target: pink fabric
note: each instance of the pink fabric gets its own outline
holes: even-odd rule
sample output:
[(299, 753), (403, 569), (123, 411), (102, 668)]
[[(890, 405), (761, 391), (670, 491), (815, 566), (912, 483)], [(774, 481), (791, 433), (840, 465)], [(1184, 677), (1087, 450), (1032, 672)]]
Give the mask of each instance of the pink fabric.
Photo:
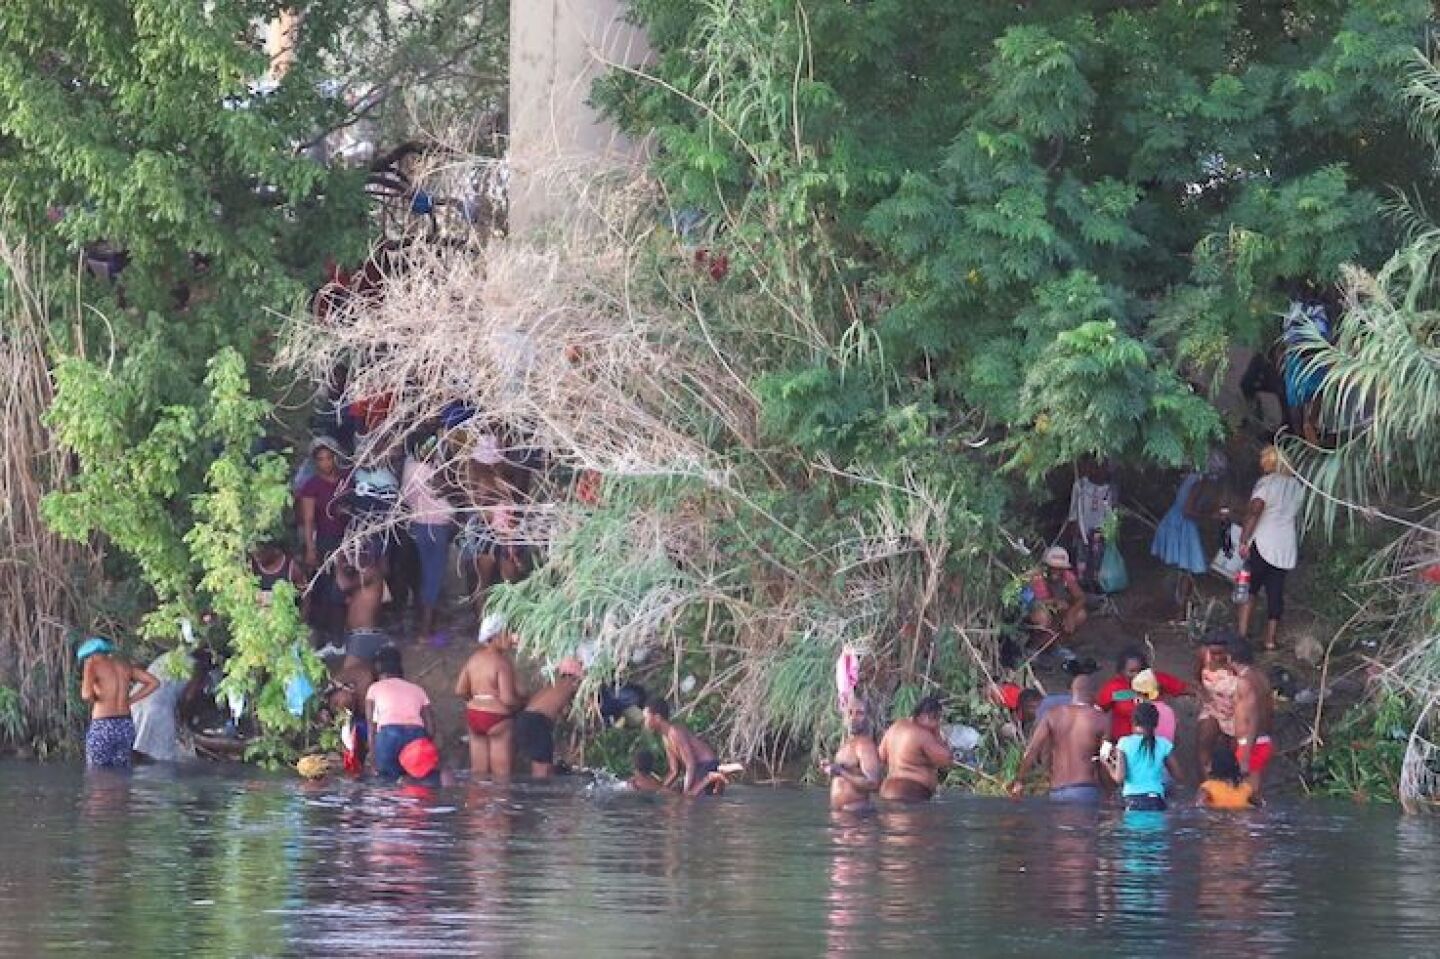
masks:
[(836, 680), (839, 702), (842, 707), (848, 704), (858, 681), (859, 673), (859, 666), (858, 657), (852, 648), (847, 645), (836, 661)]
[(427, 693), (419, 686), (401, 678), (387, 678), (374, 683), (369, 687), (366, 698), (367, 703), (373, 703), (376, 728), (392, 725), (401, 726), (423, 726), (421, 710), (430, 704)]
[(1172, 707), (1161, 701), (1152, 701), (1159, 714), (1156, 731), (1157, 736), (1168, 740), (1173, 744), (1175, 740), (1177, 725), (1176, 715)]
[(455, 508), (444, 497), (437, 494), (436, 469), (428, 463), (411, 457), (406, 460), (402, 476), (402, 499), (410, 512), (412, 521), (423, 524), (442, 524), (453, 519)]

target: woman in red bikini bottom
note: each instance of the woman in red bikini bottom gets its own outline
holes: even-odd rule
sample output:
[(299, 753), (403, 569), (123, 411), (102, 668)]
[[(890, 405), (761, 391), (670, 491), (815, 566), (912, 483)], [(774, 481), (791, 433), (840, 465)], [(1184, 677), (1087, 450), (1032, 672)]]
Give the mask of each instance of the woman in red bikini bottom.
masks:
[(510, 653), (515, 641), (498, 615), (486, 616), (478, 638), (481, 648), (472, 654), (460, 672), (455, 692), (465, 701), (472, 775), (478, 777), (492, 775), (498, 778), (508, 777), (513, 767), (512, 714), (524, 705), (516, 687), (514, 668)]

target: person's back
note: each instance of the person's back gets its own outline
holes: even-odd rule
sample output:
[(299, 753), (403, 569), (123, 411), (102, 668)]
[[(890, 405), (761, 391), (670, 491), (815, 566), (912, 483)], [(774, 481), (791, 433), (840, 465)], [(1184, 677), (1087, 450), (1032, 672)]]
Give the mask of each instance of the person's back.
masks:
[[(136, 731), (130, 712), (131, 704), (141, 702), (159, 687), (158, 680), (149, 673), (113, 656), (113, 647), (108, 640), (93, 638), (83, 643), (77, 652), (77, 658), (82, 666), (81, 699), (91, 704), (91, 721), (86, 733), (85, 745), (87, 765), (103, 767), (129, 767)], [(141, 688), (132, 695), (131, 688), (137, 682)]]
[(1100, 747), (1109, 726), (1109, 719), (1094, 703), (1096, 684), (1092, 675), (1082, 675), (1074, 679), (1071, 688), (1072, 703), (1050, 709), (1038, 724), (1010, 786), (1010, 792), (1017, 797), (1023, 789), (1023, 779), (1030, 769), (1047, 753), (1050, 767), (1050, 796), (1051, 800), (1098, 803), (1102, 797), (1097, 767)]
[(555, 681), (534, 693), (514, 719), (514, 737), (517, 756), (530, 763), (531, 775), (541, 779), (550, 776), (554, 769), (554, 727), (562, 712), (568, 708), (580, 686), (583, 667), (578, 659), (572, 656), (564, 659), (557, 667), (558, 674)]
[(1222, 742), (1215, 747), (1210, 758), (1210, 777), (1201, 783), (1197, 790), (1197, 804), (1203, 807), (1225, 810), (1247, 809), (1252, 807), (1254, 795), (1251, 785), (1245, 781), (1234, 752)]
[(1088, 703), (1073, 703), (1054, 710), (1051, 716), (1054, 744), (1051, 760), (1052, 790), (1078, 783), (1099, 784), (1095, 760), (1108, 728), (1108, 720), (1098, 708)]
[(1253, 808), (1253, 791), (1249, 783), (1244, 781), (1236, 782), (1224, 779), (1212, 778), (1201, 783), (1197, 791), (1197, 803), (1203, 807), (1224, 810), (1241, 810)]
[(390, 725), (407, 726), (424, 726), (422, 711), (429, 703), (428, 694), (417, 684), (402, 678), (391, 676), (372, 683), (367, 690), (367, 699), (372, 703), (376, 730)]
[[(680, 722), (672, 722), (668, 736), (681, 738), (687, 743), (697, 765), (715, 764), (718, 769), (718, 762), (716, 754), (710, 745), (703, 739), (690, 730)], [(713, 768), (705, 772), (714, 772)]]
[(1165, 791), (1164, 776), (1164, 761), (1173, 750), (1173, 743), (1157, 735), (1152, 738), (1151, 749), (1146, 749), (1145, 736), (1134, 733), (1121, 738), (1116, 747), (1126, 759), (1126, 774), (1121, 785), (1122, 796), (1163, 795)]
[(405, 772), (398, 759), (404, 748), (416, 740), (427, 737), (433, 738), (434, 726), (432, 707), (428, 695), (422, 687), (405, 679), (400, 652), (394, 647), (385, 647), (376, 655), (375, 666), (378, 679), (370, 685), (366, 695), (366, 710), (372, 747), (370, 754), (377, 774), (386, 779), (399, 779)]

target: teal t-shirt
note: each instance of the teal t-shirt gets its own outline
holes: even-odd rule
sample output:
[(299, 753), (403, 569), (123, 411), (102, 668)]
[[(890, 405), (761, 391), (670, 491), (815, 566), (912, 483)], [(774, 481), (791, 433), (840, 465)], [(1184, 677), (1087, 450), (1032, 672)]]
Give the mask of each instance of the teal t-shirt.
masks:
[(1167, 739), (1155, 737), (1153, 752), (1147, 753), (1142, 750), (1143, 736), (1137, 733), (1121, 737), (1117, 747), (1125, 757), (1126, 768), (1122, 796), (1164, 795), (1164, 762), (1173, 750), (1173, 744)]

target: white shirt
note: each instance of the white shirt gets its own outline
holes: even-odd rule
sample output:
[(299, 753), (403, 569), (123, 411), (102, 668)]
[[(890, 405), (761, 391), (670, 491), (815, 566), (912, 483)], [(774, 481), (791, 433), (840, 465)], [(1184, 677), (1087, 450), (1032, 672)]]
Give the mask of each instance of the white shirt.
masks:
[(1073, 485), (1068, 520), (1075, 522), (1084, 537), (1088, 539), (1092, 532), (1100, 528), (1112, 513), (1114, 508), (1114, 484), (1097, 484), (1082, 476), (1078, 478)]
[(1261, 499), (1265, 504), (1252, 539), (1252, 545), (1266, 562), (1279, 569), (1286, 570), (1294, 569), (1298, 559), (1298, 517), (1303, 498), (1303, 487), (1295, 477), (1272, 473), (1261, 477), (1253, 488), (1252, 499)]

